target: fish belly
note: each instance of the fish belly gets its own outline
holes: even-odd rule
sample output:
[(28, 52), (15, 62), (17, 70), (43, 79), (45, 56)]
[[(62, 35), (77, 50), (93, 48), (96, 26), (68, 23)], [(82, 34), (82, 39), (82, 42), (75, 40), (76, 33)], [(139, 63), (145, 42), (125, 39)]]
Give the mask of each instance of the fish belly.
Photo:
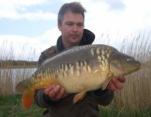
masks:
[(61, 76), (58, 78), (59, 82), (65, 89), (68, 93), (75, 93), (83, 91), (89, 91), (101, 88), (102, 84), (106, 81), (107, 77), (106, 73), (103, 73), (99, 71), (93, 71), (91, 72), (83, 72), (80, 74), (79, 75), (75, 74), (70, 75), (67, 77), (63, 77)]

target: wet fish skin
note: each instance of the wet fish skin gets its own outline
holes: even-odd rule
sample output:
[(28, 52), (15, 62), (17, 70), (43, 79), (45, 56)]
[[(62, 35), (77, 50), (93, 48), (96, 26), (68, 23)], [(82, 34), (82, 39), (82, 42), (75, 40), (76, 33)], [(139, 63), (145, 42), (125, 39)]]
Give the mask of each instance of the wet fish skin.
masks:
[(135, 60), (134, 58), (120, 52), (111, 46), (98, 44), (96, 45), (89, 45), (74, 47), (63, 52), (53, 57), (46, 60), (29, 79), (25, 79), (27, 80), (21, 82), (17, 85), (16, 90), (23, 93), (23, 97), (22, 101), (25, 108), (29, 108), (30, 107), (33, 100), (33, 97), (35, 90), (48, 87), (49, 85), (54, 84), (58, 84), (64, 87), (66, 92), (69, 93), (78, 93), (74, 98), (74, 102), (77, 102), (82, 99), (85, 95), (87, 91), (90, 91), (95, 90), (101, 88), (105, 89), (108, 83), (113, 77), (117, 76), (126, 75), (131, 73), (140, 69), (140, 62)]

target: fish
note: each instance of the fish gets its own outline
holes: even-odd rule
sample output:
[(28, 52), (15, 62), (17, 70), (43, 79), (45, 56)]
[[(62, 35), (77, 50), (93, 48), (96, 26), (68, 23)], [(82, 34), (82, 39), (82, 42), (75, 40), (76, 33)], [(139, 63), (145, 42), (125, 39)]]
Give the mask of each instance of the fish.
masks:
[(133, 57), (130, 56), (119, 51), (115, 48), (111, 46), (102, 44), (95, 44), (91, 45), (86, 45), (73, 47), (62, 52), (50, 58), (49, 58), (39, 67), (37, 69), (30, 77), (20, 82), (16, 85), (16, 91), (21, 93), (22, 95), (22, 104), (25, 109), (29, 109), (31, 107), (34, 100), (35, 91), (39, 89), (44, 89), (51, 85), (56, 84), (61, 85), (65, 90), (68, 94), (70, 94), (74, 93), (75, 95), (73, 98), (73, 103), (76, 103), (83, 99), (88, 91), (93, 91), (99, 89), (105, 90), (103, 89), (105, 89), (112, 78), (120, 76), (124, 76), (132, 73), (135, 72), (140, 69), (141, 65), (141, 63)]

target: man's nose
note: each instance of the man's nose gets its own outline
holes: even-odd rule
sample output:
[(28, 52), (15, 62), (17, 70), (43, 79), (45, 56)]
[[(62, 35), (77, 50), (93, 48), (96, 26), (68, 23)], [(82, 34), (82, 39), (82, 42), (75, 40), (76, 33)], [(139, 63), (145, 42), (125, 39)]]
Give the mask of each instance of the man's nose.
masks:
[(78, 26), (76, 25), (73, 26), (73, 31), (76, 31), (74, 32), (78, 31)]

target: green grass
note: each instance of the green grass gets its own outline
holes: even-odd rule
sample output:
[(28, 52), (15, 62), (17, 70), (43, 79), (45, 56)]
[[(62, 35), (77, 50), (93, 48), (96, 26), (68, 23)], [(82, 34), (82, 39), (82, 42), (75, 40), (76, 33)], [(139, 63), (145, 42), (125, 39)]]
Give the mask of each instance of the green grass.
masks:
[[(21, 96), (17, 95), (14, 95), (10, 96), (0, 96), (0, 117), (41, 117), (44, 110), (40, 108), (39, 108), (35, 105), (30, 109), (29, 110), (25, 110), (22, 108), (20, 98), (21, 100)], [(106, 108), (101, 107), (100, 111), (101, 117), (151, 117), (151, 109), (139, 110), (133, 110), (133, 111), (129, 109), (119, 109), (113, 108), (115, 109), (108, 107), (104, 107)]]
[(42, 115), (42, 113), (44, 110), (37, 107), (38, 106), (33, 105), (33, 107), (32, 108), (28, 110), (24, 110), (21, 105), (21, 96), (17, 95), (13, 95), (15, 96), (0, 96), (0, 117), (41, 117)]
[(115, 109), (111, 108), (104, 108), (100, 109), (101, 111), (100, 110), (101, 117), (151, 117), (151, 109), (147, 109), (141, 110), (140, 109), (138, 110), (134, 109), (136, 110), (128, 109), (121, 108), (123, 109), (119, 109), (113, 108)]

